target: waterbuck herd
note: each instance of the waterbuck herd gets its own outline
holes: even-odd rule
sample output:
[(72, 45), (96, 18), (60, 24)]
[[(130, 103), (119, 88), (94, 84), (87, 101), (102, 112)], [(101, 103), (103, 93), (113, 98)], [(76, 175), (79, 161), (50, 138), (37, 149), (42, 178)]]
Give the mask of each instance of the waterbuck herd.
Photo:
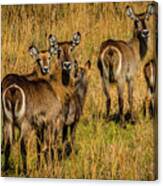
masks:
[[(15, 74), (9, 74), (4, 77), (1, 84), (2, 100), (3, 131), (2, 148), (5, 158), (4, 167), (4, 171), (9, 170), (9, 157), (11, 152), (11, 148), (15, 140), (15, 127), (19, 130), (20, 149), (22, 160), (23, 173), (27, 175), (27, 145), (31, 132), (35, 130), (37, 149), (37, 165), (39, 168), (40, 162), (40, 154), (44, 153), (45, 160), (47, 164), (52, 163), (54, 156), (58, 157), (59, 133), (62, 131), (62, 141), (63, 149), (62, 156), (65, 155), (68, 142), (68, 127), (70, 127), (71, 149), (74, 150), (75, 137), (75, 133), (80, 117), (82, 114), (88, 87), (91, 64), (89, 60), (85, 62), (83, 66), (79, 65), (77, 59), (73, 58), (73, 50), (80, 44), (81, 34), (76, 31), (70, 41), (59, 42), (54, 35), (49, 35), (48, 39), (49, 43), (49, 48), (41, 51), (34, 45), (30, 46), (28, 51), (36, 63), (32, 73), (23, 75)], [(130, 6), (126, 7), (126, 15), (133, 20), (134, 24), (133, 36), (128, 42), (120, 40), (114, 40), (110, 39), (102, 43), (97, 61), (97, 67), (100, 73), (103, 90), (106, 97), (106, 118), (110, 121), (110, 108), (111, 104), (110, 89), (110, 84), (116, 84), (118, 94), (119, 114), (118, 114), (121, 128), (126, 128), (126, 123), (123, 110), (124, 104), (124, 84), (128, 83), (128, 99), (129, 107), (128, 118), (133, 125), (136, 119), (133, 112), (133, 99), (134, 83), (136, 74), (139, 64), (146, 54), (148, 49), (148, 40), (149, 32), (146, 23), (151, 15), (155, 13), (155, 8), (153, 4), (149, 4), (145, 13), (140, 14), (136, 14)], [(144, 76), (146, 81), (148, 92), (144, 99), (144, 115), (149, 113), (152, 120), (156, 109), (155, 101), (156, 97), (156, 59), (152, 59), (144, 65)]]

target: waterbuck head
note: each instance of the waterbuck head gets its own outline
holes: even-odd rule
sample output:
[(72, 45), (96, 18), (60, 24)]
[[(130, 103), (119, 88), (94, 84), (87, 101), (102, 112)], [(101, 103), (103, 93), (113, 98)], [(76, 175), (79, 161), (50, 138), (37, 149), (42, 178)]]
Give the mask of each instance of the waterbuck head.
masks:
[(83, 104), (84, 104), (87, 91), (89, 82), (90, 72), (91, 66), (91, 62), (89, 60), (83, 65), (85, 66), (80, 66), (79, 65), (78, 70), (74, 83), (75, 81), (75, 90), (77, 91), (75, 91), (78, 98), (78, 102), (81, 108), (78, 108), (78, 110), (83, 109)]
[(91, 68), (91, 63), (89, 60), (83, 65), (85, 66), (79, 66), (77, 72), (75, 79), (76, 77), (76, 85), (78, 85), (78, 84), (87, 86), (88, 82), (88, 79), (89, 73), (88, 73)]
[[(42, 75), (45, 75), (49, 73), (51, 60), (52, 56), (53, 52), (52, 54), (52, 50), (51, 45), (48, 50), (43, 50), (39, 51), (39, 50), (35, 45), (31, 45), (33, 46), (30, 46), (28, 50), (30, 54), (35, 60), (40, 67)], [(49, 42), (50, 44), (50, 39)]]
[(147, 8), (146, 12), (140, 13), (141, 14), (136, 14), (133, 9), (129, 6), (126, 7), (126, 12), (129, 17), (134, 21), (134, 36), (135, 36), (139, 39), (140, 43), (140, 55), (142, 59), (145, 55), (147, 50), (147, 40), (149, 35), (149, 31), (147, 27), (147, 21), (148, 21), (150, 16), (155, 13), (155, 8), (154, 4), (149, 4), (147, 7)]
[(81, 36), (79, 32), (75, 32), (77, 33), (74, 33), (72, 38), (70, 41), (58, 42), (56, 37), (52, 35), (49, 35), (49, 39), (51, 47), (50, 48), (50, 52), (57, 56), (57, 60), (58, 64), (61, 68), (62, 72), (62, 83), (66, 86), (69, 84), (70, 78), (73, 72), (73, 76), (75, 76), (77, 68), (77, 64), (75, 60), (74, 60), (72, 56), (72, 52), (76, 46), (80, 43)]

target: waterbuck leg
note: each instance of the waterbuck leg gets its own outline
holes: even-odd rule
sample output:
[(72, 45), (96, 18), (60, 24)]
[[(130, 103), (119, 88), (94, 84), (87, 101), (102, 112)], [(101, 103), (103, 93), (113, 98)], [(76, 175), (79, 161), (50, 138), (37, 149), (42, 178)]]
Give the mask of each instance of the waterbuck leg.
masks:
[(23, 172), (25, 176), (27, 173), (27, 140), (25, 136), (21, 138), (20, 143), (20, 147), (22, 159), (23, 167)]
[(23, 168), (23, 172), (25, 176), (27, 173), (27, 144), (29, 136), (29, 132), (31, 131), (30, 123), (29, 125), (28, 121), (24, 120), (21, 124), (21, 129), (20, 144), (20, 149), (22, 160)]
[(48, 125), (44, 130), (45, 141), (44, 148), (44, 155), (46, 163), (46, 165), (50, 165), (52, 162), (53, 157), (51, 156), (53, 155), (52, 148), (52, 129), (50, 125), (51, 124), (46, 124)]
[(58, 158), (58, 135), (59, 131), (60, 130), (56, 129), (54, 131), (54, 156)]
[(3, 139), (4, 143), (4, 152), (5, 158), (4, 167), (4, 171), (7, 171), (9, 168), (9, 158), (11, 150), (11, 144), (10, 140), (11, 130), (10, 125), (11, 127), (11, 123), (5, 122), (4, 123), (4, 133), (3, 131), (4, 138), (3, 136), (4, 140)]
[(62, 134), (62, 141), (63, 145), (66, 145), (68, 138), (67, 139), (68, 133), (68, 126), (64, 125), (63, 127)]
[(104, 93), (106, 97), (106, 117), (109, 118), (111, 104), (111, 100), (109, 92), (109, 84), (107, 83), (108, 82), (103, 80), (102, 83)]
[(143, 102), (143, 114), (145, 118), (147, 114), (146, 111), (147, 113), (146, 104), (146, 97), (145, 100)]
[(155, 109), (154, 106), (154, 101), (152, 97), (149, 104), (149, 108), (150, 118), (153, 118), (154, 116)]
[(106, 102), (107, 116), (108, 119), (109, 117), (110, 111), (111, 101), (110, 96), (108, 96)]
[(129, 80), (128, 83), (128, 98), (129, 108), (129, 112), (132, 125), (133, 123), (134, 125), (135, 121), (133, 114), (133, 80)]
[(9, 139), (7, 139), (7, 142), (5, 148), (5, 154), (4, 152), (5, 156), (5, 160), (4, 167), (4, 171), (7, 171), (9, 168), (9, 163), (8, 162), (9, 158), (11, 149), (11, 145)]
[(73, 147), (75, 142), (75, 138), (76, 128), (77, 126), (75, 121), (71, 126), (71, 145), (73, 149)]
[(36, 133), (37, 139), (36, 138), (37, 148), (37, 170), (39, 168), (40, 162), (41, 148), (41, 144), (43, 144), (44, 140), (44, 127), (42, 127), (40, 131), (39, 129)]
[(125, 128), (124, 118), (123, 111), (124, 103), (123, 96), (124, 88), (124, 84), (118, 84), (117, 90), (118, 92), (118, 97), (119, 111), (120, 120), (120, 124), (122, 128)]

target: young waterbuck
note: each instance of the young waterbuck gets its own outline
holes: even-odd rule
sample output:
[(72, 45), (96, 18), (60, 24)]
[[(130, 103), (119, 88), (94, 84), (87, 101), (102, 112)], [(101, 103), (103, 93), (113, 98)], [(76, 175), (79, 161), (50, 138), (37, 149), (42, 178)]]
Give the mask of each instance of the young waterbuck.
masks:
[(125, 82), (129, 83), (128, 84), (128, 92), (129, 112), (130, 118), (132, 123), (134, 123), (133, 108), (133, 99), (134, 79), (136, 71), (137, 71), (138, 61), (143, 59), (147, 53), (148, 47), (148, 41), (149, 31), (146, 25), (146, 21), (148, 21), (150, 16), (154, 13), (154, 4), (149, 4), (146, 11), (147, 12), (139, 14), (135, 14), (132, 8), (128, 6), (126, 10), (127, 15), (133, 20), (134, 24), (134, 30), (132, 39), (127, 42), (119, 40), (112, 40), (110, 39), (102, 43), (100, 48), (100, 52), (98, 60), (98, 67), (102, 80), (103, 90), (107, 100), (106, 101), (107, 117), (109, 117), (111, 102), (109, 91), (109, 84), (116, 83), (117, 87), (118, 94), (119, 114), (122, 126), (126, 126), (124, 124), (123, 107), (124, 103), (123, 99), (124, 87)]
[[(58, 79), (59, 81), (61, 78), (61, 82), (65, 88), (71, 88), (72, 92), (74, 92), (72, 97), (70, 99), (64, 106), (65, 113), (64, 114), (66, 119), (63, 130), (63, 143), (67, 137), (67, 124), (70, 125), (71, 125), (72, 131), (76, 128), (77, 116), (77, 111), (81, 110), (79, 109), (81, 108), (77, 107), (77, 104), (79, 104), (79, 99), (77, 99), (76, 90), (76, 85), (74, 85), (74, 81), (75, 83), (80, 75), (79, 74), (77, 61), (73, 59), (71, 54), (73, 50), (80, 42), (81, 36), (79, 32), (73, 34), (72, 40), (68, 41), (60, 42), (58, 42), (56, 37), (52, 35), (50, 37), (51, 41), (51, 45), (52, 45), (54, 49), (53, 53), (57, 55), (57, 64), (59, 69), (61, 69), (61, 73)], [(59, 131), (55, 135), (57, 136)], [(83, 96), (83, 100), (85, 95)], [(74, 133), (76, 132), (71, 132)]]
[(147, 113), (148, 111), (151, 118), (154, 117), (155, 112), (156, 110), (155, 106), (156, 106), (155, 100), (156, 92), (156, 63), (154, 60), (150, 60), (149, 62), (144, 65), (144, 76), (146, 81), (147, 87), (147, 94), (144, 101), (144, 114), (146, 117)]
[(62, 141), (64, 145), (64, 147), (66, 147), (68, 138), (68, 127), (70, 127), (71, 142), (71, 146), (73, 147), (75, 140), (75, 133), (81, 114), (82, 114), (86, 96), (88, 88), (89, 76), (89, 71), (91, 67), (91, 62), (89, 61), (88, 60), (82, 68), (82, 66), (78, 67), (78, 70), (74, 84), (74, 88), (75, 88), (72, 98), (70, 100), (69, 105), (69, 109), (67, 117), (67, 119), (63, 128), (62, 139)]

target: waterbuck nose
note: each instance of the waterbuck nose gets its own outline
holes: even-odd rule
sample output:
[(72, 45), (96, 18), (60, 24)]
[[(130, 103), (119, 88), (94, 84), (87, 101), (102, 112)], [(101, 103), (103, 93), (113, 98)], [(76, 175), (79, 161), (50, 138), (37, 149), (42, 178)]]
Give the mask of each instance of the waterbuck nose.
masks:
[(149, 34), (149, 31), (146, 29), (143, 30), (143, 35), (146, 36)]
[(71, 62), (69, 61), (65, 61), (63, 64), (63, 69), (67, 71), (71, 70)]
[(48, 73), (49, 72), (49, 68), (48, 67), (44, 67), (43, 70), (44, 73)]

